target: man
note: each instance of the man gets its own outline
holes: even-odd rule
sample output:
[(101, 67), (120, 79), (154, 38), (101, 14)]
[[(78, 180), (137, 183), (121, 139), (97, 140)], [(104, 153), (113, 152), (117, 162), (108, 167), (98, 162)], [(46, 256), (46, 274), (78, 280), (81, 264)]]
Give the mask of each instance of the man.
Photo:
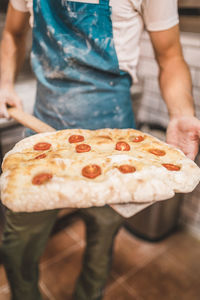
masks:
[[(14, 81), (25, 51), (25, 42), (29, 18), (28, 9), (30, 8), (33, 28), (32, 65), (37, 78), (37, 92), (34, 113), (37, 117), (58, 129), (69, 128), (83, 128), (94, 129), (106, 127), (117, 128), (126, 128), (135, 126), (131, 107), (130, 86), (136, 79), (136, 69), (139, 52), (139, 42), (144, 24), (149, 32), (160, 69), (160, 84), (163, 97), (168, 107), (170, 118), (167, 134), (167, 141), (183, 150), (190, 158), (194, 159), (198, 151), (200, 123), (194, 116), (194, 111), (190, 75), (182, 55), (179, 39), (177, 4), (175, 0), (158, 1), (154, 0), (123, 0), (119, 1), (109, 0), (79, 0), (74, 1), (58, 0), (45, 1), (41, 0), (33, 0), (33, 12), (31, 8), (32, 2), (23, 0), (11, 0), (8, 11), (1, 49), (1, 80), (0, 111), (2, 116), (7, 116), (6, 105), (9, 104), (21, 108), (20, 101), (14, 90)], [(25, 213), (14, 213), (7, 209), (6, 215), (6, 224), (1, 251), (14, 300), (37, 300), (41, 299), (37, 284), (38, 278), (38, 262), (56, 218), (57, 210), (29, 214)], [(123, 221), (121, 217), (108, 206), (98, 208), (83, 209), (79, 211), (86, 222), (87, 232), (87, 245), (83, 264), (83, 268), (75, 289), (74, 300), (93, 300), (102, 299), (103, 290), (109, 270), (111, 253), (114, 237)]]

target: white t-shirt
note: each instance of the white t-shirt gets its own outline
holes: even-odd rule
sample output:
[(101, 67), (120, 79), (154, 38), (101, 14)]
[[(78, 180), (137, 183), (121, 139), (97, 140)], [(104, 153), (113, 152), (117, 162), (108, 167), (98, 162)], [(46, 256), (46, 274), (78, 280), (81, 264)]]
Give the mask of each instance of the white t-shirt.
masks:
[[(149, 31), (159, 31), (168, 29), (178, 24), (177, 0), (110, 0), (110, 4), (112, 7), (112, 20), (114, 41), (119, 63), (120, 69), (129, 72), (133, 79), (133, 81), (137, 81), (136, 69), (139, 57), (141, 35), (145, 27)], [(33, 23), (33, 11), (32, 13), (33, 0), (10, 0), (10, 1), (14, 8), (20, 11), (29, 11), (31, 16), (30, 21), (31, 27)], [(72, 0), (75, 2), (81, 2), (98, 4), (100, 0)]]

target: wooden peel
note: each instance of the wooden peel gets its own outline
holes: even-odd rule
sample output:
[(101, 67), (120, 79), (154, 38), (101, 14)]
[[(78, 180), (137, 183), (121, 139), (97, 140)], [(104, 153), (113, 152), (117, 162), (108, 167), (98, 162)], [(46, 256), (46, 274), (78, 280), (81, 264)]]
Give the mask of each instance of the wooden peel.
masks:
[(13, 108), (8, 108), (8, 110), (7, 110), (10, 117), (11, 117), (17, 121), (21, 124), (25, 126), (38, 133), (41, 133), (54, 131), (56, 130), (52, 127), (41, 121), (35, 117), (27, 113), (22, 110), (12, 107)]
[[(54, 128), (41, 121), (35, 117), (27, 113), (22, 110), (13, 107), (7, 109), (8, 111), (9, 116), (11, 117), (23, 125), (38, 133), (42, 133), (56, 131)], [(141, 204), (127, 203), (129, 204), (114, 204), (110, 205), (113, 209), (121, 215), (126, 218), (130, 217), (134, 215), (148, 206), (152, 204), (153, 203)], [(76, 210), (77, 209), (65, 209), (65, 213), (70, 213)]]

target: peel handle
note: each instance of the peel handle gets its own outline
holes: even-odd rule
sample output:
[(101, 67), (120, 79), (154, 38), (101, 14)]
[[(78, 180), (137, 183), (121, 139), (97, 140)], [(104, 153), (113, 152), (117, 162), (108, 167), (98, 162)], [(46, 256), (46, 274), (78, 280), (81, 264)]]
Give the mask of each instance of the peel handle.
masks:
[(50, 132), (55, 131), (55, 129), (47, 124), (41, 121), (35, 117), (27, 113), (20, 109), (13, 107), (12, 108), (8, 108), (8, 115), (17, 121), (21, 124), (25, 126), (38, 133)]

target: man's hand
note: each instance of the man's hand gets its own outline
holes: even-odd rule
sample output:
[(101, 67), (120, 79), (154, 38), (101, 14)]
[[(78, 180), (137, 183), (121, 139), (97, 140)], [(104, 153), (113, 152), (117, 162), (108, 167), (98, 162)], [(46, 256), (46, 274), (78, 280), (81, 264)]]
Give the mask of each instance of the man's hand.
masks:
[(187, 117), (181, 117), (173, 118), (169, 123), (167, 131), (167, 140), (166, 138), (167, 143), (171, 144), (182, 150), (185, 154), (188, 157), (193, 160), (194, 160), (197, 154), (199, 149), (200, 131), (200, 121), (195, 117), (189, 116)]
[(167, 142), (182, 150), (189, 158), (194, 160), (198, 152), (199, 147), (200, 127), (200, 120), (194, 117), (195, 114), (194, 109), (194, 102), (192, 94), (192, 84), (190, 72), (183, 56), (180, 41), (179, 25), (177, 25), (167, 30), (150, 32), (150, 36), (152, 41), (160, 71), (159, 78), (160, 86), (163, 98), (167, 106), (170, 119), (167, 132)]
[(7, 89), (1, 88), (0, 91), (0, 117), (4, 117), (9, 118), (9, 115), (7, 111), (7, 105), (13, 106), (17, 108), (22, 109), (22, 104), (21, 100), (14, 90), (14, 89), (11, 88)]

